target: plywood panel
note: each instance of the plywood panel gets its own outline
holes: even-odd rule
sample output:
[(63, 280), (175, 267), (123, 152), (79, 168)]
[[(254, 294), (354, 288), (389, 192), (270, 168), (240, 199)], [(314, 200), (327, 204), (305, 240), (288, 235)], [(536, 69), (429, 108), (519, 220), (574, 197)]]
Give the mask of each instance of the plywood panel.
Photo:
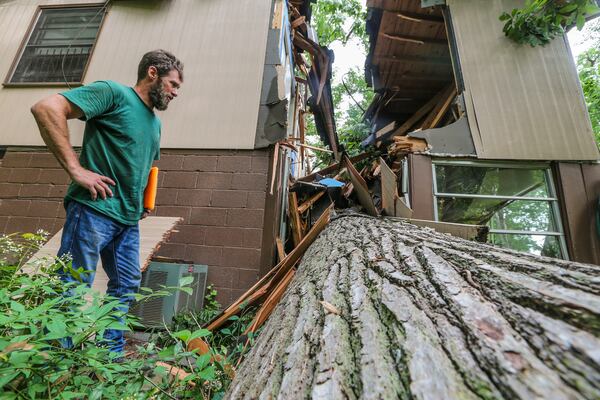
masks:
[(447, 0), (456, 34), (458, 48), (468, 102), (471, 110), (467, 110), (473, 131), (478, 156), (482, 158), (499, 159), (560, 160), (595, 160), (599, 157), (575, 67), (568, 45), (563, 38), (557, 38), (544, 47), (521, 46), (506, 38), (502, 31), (502, 23), (498, 18), (502, 13), (522, 4), (519, 0), (491, 0), (487, 1)]
[[(168, 110), (160, 113), (163, 124), (162, 148), (229, 148), (248, 149), (254, 146), (267, 36), (271, 7), (271, 0), (222, 0), (132, 1), (122, 0), (112, 4), (107, 15), (85, 78), (86, 83), (102, 79), (110, 79), (129, 85), (135, 84), (137, 67), (140, 58), (146, 51), (161, 48), (171, 51), (185, 63), (185, 80), (178, 98), (172, 102)], [(29, 113), (30, 106), (38, 99), (61, 90), (54, 88), (1, 88), (0, 93), (0, 114), (3, 128), (0, 132), (0, 145), (43, 145), (34, 122)], [(26, 0), (18, 0), (0, 6), (0, 78), (6, 75), (39, 2)], [(71, 123), (73, 141), (76, 145), (81, 143), (83, 123)], [(65, 1), (54, 0), (43, 4), (81, 3), (81, 0)]]
[[(139, 221), (140, 239), (139, 257), (140, 263), (140, 269), (145, 270), (152, 257), (162, 242), (181, 220), (179, 217), (161, 217), (151, 216)], [(28, 261), (25, 267), (25, 271), (29, 273), (37, 273), (37, 266), (47, 264), (52, 261), (59, 251), (62, 237), (62, 228)], [(108, 277), (101, 265), (101, 261), (99, 261), (97, 266), (92, 288), (101, 293), (105, 293), (107, 288), (108, 281)]]

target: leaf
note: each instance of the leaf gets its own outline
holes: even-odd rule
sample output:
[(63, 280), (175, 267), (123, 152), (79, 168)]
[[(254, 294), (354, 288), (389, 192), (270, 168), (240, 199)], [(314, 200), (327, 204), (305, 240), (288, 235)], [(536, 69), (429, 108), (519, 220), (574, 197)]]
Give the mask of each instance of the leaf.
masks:
[(200, 356), (196, 359), (196, 365), (199, 369), (203, 369), (208, 365), (210, 361), (211, 355), (210, 353), (207, 353)]
[(183, 330), (173, 333), (172, 336), (185, 342), (190, 338), (191, 334), (192, 333), (188, 330), (186, 329), (184, 330)]
[(215, 369), (213, 366), (209, 366), (201, 371), (198, 375), (201, 379), (208, 381), (211, 381), (215, 379)]
[(576, 23), (578, 30), (582, 30), (583, 26), (584, 26), (586, 21), (583, 13), (579, 13), (577, 17)]
[[(14, 379), (20, 374), (21, 374), (21, 371), (13, 371), (15, 372), (10, 372), (6, 374), (2, 373), (0, 373), (0, 388), (4, 387), (5, 385), (9, 383)], [(4, 372), (1, 369), (0, 372)]]
[(25, 307), (21, 304), (17, 302), (13, 301), (11, 301), (11, 309), (18, 313), (24, 313), (25, 311)]
[(212, 334), (209, 330), (205, 329), (200, 329), (195, 331), (190, 335), (190, 336), (188, 340), (191, 340), (196, 338), (200, 338), (208, 336)]
[(193, 293), (193, 288), (189, 287), (180, 287), (179, 289), (189, 295), (192, 295)]
[(181, 286), (185, 286), (189, 285), (194, 281), (194, 277), (192, 276), (185, 276), (180, 279), (179, 284)]

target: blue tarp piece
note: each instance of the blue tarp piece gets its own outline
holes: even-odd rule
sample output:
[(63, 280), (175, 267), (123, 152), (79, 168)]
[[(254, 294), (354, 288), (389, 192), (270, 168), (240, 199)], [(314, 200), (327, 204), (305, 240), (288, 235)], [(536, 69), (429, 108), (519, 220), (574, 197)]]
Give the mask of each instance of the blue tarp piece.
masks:
[(318, 182), (318, 183), (328, 187), (343, 187), (344, 185), (344, 183), (339, 181), (332, 178), (326, 178), (319, 181)]

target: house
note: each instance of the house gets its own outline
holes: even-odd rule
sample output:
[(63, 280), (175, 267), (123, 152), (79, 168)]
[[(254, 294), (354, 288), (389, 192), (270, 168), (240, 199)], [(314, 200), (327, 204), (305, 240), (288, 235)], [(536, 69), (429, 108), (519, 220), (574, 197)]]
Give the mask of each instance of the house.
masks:
[[(227, 303), (237, 297), (271, 267), (275, 254), (275, 238), (279, 233), (287, 201), (287, 182), (290, 171), (301, 175), (303, 164), (294, 163), (292, 152), (273, 144), (288, 138), (299, 137), (298, 127), (309, 97), (307, 89), (311, 80), (321, 85), (322, 97), (330, 102), (327, 80), (312, 72), (304, 81), (295, 79), (296, 62), (292, 50), (290, 17), (302, 19), (295, 28), (305, 33), (304, 44), (314, 45), (309, 26), (309, 1), (259, 0), (180, 0), (174, 1), (110, 0), (105, 2), (81, 0), (14, 0), (0, 4), (0, 110), (3, 125), (0, 129), (0, 233), (27, 232), (42, 229), (55, 234), (63, 225), (65, 213), (61, 202), (70, 179), (48, 151), (29, 112), (30, 106), (45, 96), (97, 80), (108, 79), (134, 85), (138, 60), (148, 50), (163, 48), (173, 52), (185, 63), (185, 81), (179, 97), (161, 117), (163, 127), (156, 215), (183, 218), (177, 232), (159, 248), (158, 256), (208, 265), (208, 281), (218, 290), (220, 302)], [(71, 143), (80, 146), (84, 126), (80, 121), (70, 121)], [(335, 136), (332, 116), (323, 109), (321, 120), (326, 121), (330, 138)], [(325, 101), (320, 101), (314, 109), (323, 108)]]
[(599, 156), (574, 63), (566, 37), (559, 37), (543, 48), (518, 45), (504, 36), (499, 15), (521, 4), (513, 1), (431, 0), (369, 0), (367, 27), (370, 38), (370, 47), (365, 69), (366, 81), (377, 93), (365, 116), (371, 127), (371, 134), (364, 143), (387, 149), (389, 154), (397, 154), (395, 169), (401, 177), (402, 196), (412, 209), (414, 218), (458, 223), (487, 224), (490, 228), (489, 242), (503, 246), (542, 255), (600, 264), (600, 241), (595, 223), (600, 186)]

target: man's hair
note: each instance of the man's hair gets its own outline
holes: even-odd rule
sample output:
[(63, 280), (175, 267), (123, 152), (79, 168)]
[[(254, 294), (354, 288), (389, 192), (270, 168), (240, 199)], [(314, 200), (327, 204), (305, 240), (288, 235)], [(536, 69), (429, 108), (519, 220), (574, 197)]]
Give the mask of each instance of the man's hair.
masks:
[(162, 77), (166, 75), (172, 70), (176, 70), (179, 74), (181, 80), (183, 81), (183, 63), (171, 53), (161, 49), (148, 52), (143, 55), (138, 67), (138, 83), (145, 78), (149, 67), (153, 66), (157, 69), (159, 77)]

